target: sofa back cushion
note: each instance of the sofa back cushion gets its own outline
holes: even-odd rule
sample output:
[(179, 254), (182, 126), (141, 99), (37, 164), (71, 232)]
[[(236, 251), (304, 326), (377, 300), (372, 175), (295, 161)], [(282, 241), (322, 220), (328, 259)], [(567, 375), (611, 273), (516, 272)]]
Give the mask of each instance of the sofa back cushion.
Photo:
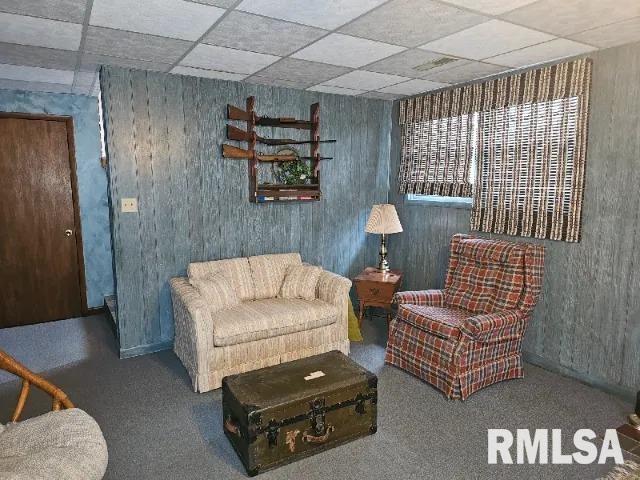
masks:
[(466, 238), (462, 237), (452, 240), (451, 259), (446, 283), (445, 298), (445, 306), (462, 309), (474, 313), (487, 313), (518, 308), (524, 288), (524, 257), (526, 245), (510, 242), (480, 238)]
[(301, 265), (302, 261), (299, 253), (288, 253), (286, 254), (273, 254), (249, 257), (248, 260), (255, 289), (255, 299), (260, 299), (273, 298), (277, 297), (284, 280), (287, 269), (290, 265)]
[(308, 300), (312, 300), (316, 298), (316, 289), (320, 275), (322, 272), (322, 268), (317, 266), (301, 264), (303, 265), (289, 265), (286, 272), (279, 294), (279, 298), (298, 298)]
[(241, 303), (234, 289), (224, 273), (218, 272), (215, 276), (211, 276), (201, 279), (190, 279), (190, 282), (198, 291), (212, 311), (216, 311), (233, 307)]
[(241, 301), (253, 300), (255, 297), (255, 291), (249, 263), (247, 258), (237, 258), (203, 262), (196, 262), (189, 264), (187, 272), (190, 281), (195, 280), (207, 279), (209, 277), (215, 277), (219, 272), (223, 273)]

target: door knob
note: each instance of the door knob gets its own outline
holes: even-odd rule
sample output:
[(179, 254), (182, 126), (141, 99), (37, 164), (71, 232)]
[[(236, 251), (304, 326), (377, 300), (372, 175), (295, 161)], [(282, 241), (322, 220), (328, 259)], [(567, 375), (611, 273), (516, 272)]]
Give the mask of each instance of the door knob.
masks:
[(70, 229), (66, 229), (64, 233), (66, 237), (70, 237), (73, 233), (74, 232)]

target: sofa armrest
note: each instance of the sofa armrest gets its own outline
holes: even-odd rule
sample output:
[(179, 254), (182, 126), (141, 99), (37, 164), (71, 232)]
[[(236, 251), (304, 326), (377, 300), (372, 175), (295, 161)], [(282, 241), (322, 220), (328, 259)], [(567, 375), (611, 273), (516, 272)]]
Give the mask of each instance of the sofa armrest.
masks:
[(208, 371), (208, 364), (209, 354), (213, 349), (213, 324), (210, 310), (200, 294), (189, 282), (187, 278), (179, 277), (170, 279), (171, 296), (173, 305), (175, 331), (174, 350), (185, 366), (190, 372), (193, 379), (199, 373)]
[(519, 328), (522, 324), (523, 317), (520, 311), (516, 310), (507, 310), (499, 312), (477, 315), (469, 318), (465, 320), (461, 327), (461, 331), (470, 337), (482, 341), (495, 342), (514, 338), (523, 335)]
[(318, 281), (316, 292), (316, 297), (338, 308), (338, 318), (335, 327), (338, 331), (340, 340), (348, 340), (348, 302), (350, 302), (349, 293), (352, 283), (349, 279), (333, 273), (323, 270)]
[(352, 284), (351, 280), (331, 272), (325, 271), (323, 270), (319, 278), (316, 291), (316, 297), (319, 299), (336, 306), (341, 307), (346, 306), (346, 302)]
[(431, 306), (440, 307), (444, 306), (444, 290), (430, 289), (432, 290), (412, 291), (406, 291), (394, 293), (393, 302), (398, 305), (405, 304), (410, 304), (424, 306)]

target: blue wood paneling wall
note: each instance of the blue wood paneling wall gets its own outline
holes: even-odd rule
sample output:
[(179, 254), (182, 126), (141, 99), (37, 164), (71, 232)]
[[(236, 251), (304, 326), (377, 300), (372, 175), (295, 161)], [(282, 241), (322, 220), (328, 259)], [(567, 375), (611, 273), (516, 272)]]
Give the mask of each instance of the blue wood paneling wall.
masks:
[[(184, 274), (189, 262), (268, 253), (300, 251), (304, 260), (346, 276), (352, 276), (375, 261), (379, 238), (363, 233), (371, 204), (386, 202), (389, 189), (391, 102), (208, 79), (130, 70), (109, 67), (103, 69), (101, 77), (106, 125), (112, 210), (112, 227), (121, 355), (128, 356), (164, 348), (172, 344), (173, 326), (168, 278)], [(251, 204), (248, 200), (247, 162), (220, 158), (220, 144), (225, 141), (226, 103), (242, 107), (249, 95), (254, 95), (260, 115), (308, 118), (310, 104), (321, 102), (321, 137), (338, 139), (335, 145), (322, 146), (322, 153), (335, 158), (322, 164), (321, 174), (323, 198), (320, 202), (292, 204)], [(119, 208), (122, 197), (138, 197), (139, 213), (121, 213)], [(305, 136), (304, 132), (264, 128), (264, 135)]]
[[(590, 53), (594, 61), (591, 101), (582, 240), (576, 244), (546, 240), (546, 261), (543, 293), (527, 331), (524, 347), (529, 361), (631, 397), (640, 387), (640, 249), (638, 244), (640, 201), (640, 169), (637, 162), (640, 156), (640, 43)], [(443, 285), (448, 261), (450, 237), (457, 232), (469, 232), (470, 210), (411, 203), (398, 193), (396, 178), (399, 166), (400, 136), (398, 125), (393, 121), (390, 201), (396, 204), (405, 233), (390, 237), (390, 254), (397, 257), (396, 264), (405, 271), (404, 287), (408, 289), (439, 288)], [(499, 236), (505, 239), (519, 241), (534, 241), (526, 238)], [(395, 103), (394, 121), (399, 117)]]

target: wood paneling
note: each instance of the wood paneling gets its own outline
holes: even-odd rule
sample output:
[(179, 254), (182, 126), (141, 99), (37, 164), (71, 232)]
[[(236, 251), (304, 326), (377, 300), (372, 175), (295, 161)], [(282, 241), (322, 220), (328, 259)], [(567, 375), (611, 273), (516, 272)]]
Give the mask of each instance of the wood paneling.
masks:
[[(300, 251), (304, 260), (340, 274), (352, 277), (376, 259), (378, 237), (364, 234), (364, 224), (372, 204), (385, 202), (388, 192), (391, 116), (391, 102), (207, 79), (128, 70), (108, 67), (102, 71), (102, 82), (109, 164), (114, 254), (121, 352), (124, 356), (166, 347), (172, 339), (173, 327), (168, 278), (185, 273), (189, 262), (258, 254)], [(249, 95), (256, 96), (256, 109), (261, 115), (308, 117), (311, 103), (321, 102), (321, 138), (337, 138), (337, 144), (321, 146), (322, 155), (335, 157), (321, 165), (323, 199), (319, 202), (292, 204), (251, 204), (248, 200), (247, 162), (221, 158), (220, 145), (225, 139), (226, 103), (242, 106)], [(276, 137), (285, 134), (307, 140), (308, 132), (262, 128), (262, 135)], [(138, 197), (139, 213), (120, 213), (121, 197)]]
[[(539, 359), (539, 363), (599, 385), (605, 384), (626, 392), (636, 391), (640, 383), (640, 251), (637, 240), (640, 209), (640, 115), (640, 43), (592, 53), (594, 62), (582, 239), (578, 245), (544, 240), (547, 252), (543, 293), (527, 332), (524, 347), (531, 359)], [(399, 132), (395, 122), (392, 136), (391, 187), (390, 198), (397, 206), (405, 233), (390, 236), (390, 254), (393, 267), (405, 270), (403, 289), (436, 288), (443, 286), (448, 256), (448, 243), (452, 233), (469, 231), (469, 210), (410, 204), (399, 195), (396, 178), (399, 162)], [(529, 239), (502, 236), (517, 241), (532, 241)], [(399, 118), (396, 104), (393, 119)]]

